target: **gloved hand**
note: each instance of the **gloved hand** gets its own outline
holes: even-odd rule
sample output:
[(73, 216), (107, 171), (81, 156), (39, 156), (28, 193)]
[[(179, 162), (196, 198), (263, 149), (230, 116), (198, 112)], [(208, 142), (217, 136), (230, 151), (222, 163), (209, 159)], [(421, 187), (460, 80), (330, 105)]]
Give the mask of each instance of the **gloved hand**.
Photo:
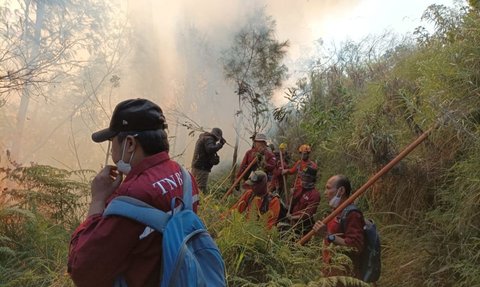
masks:
[(261, 162), (263, 159), (263, 155), (260, 153), (258, 153), (256, 154), (257, 162)]
[(222, 137), (219, 142), (221, 142), (219, 143), (223, 146), (226, 142), (226, 140)]

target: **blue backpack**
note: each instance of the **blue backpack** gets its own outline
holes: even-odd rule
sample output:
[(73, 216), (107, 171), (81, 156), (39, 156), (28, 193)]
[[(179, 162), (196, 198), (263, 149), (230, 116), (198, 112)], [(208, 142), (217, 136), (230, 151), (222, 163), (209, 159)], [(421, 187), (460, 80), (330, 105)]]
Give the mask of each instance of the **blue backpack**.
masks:
[[(181, 205), (174, 209), (175, 203), (180, 198), (173, 198), (171, 202), (172, 212), (167, 213), (151, 206), (137, 199), (126, 196), (119, 196), (112, 200), (104, 212), (103, 216), (117, 215), (126, 217), (142, 223), (163, 234), (162, 247), (162, 270), (160, 287), (173, 286), (226, 286), (225, 275), (225, 266), (220, 251), (204, 225), (197, 215), (193, 211), (193, 202), (191, 177), (185, 169), (181, 166), (183, 178), (183, 197)], [(115, 286), (127, 286), (122, 276), (116, 279)]]
[[(360, 270), (362, 277), (362, 281), (369, 283), (378, 281), (381, 273), (381, 249), (380, 238), (377, 230), (373, 220), (369, 219), (364, 219), (365, 223), (364, 228), (364, 248), (360, 256)], [(356, 211), (362, 213), (353, 203), (345, 208), (342, 212), (340, 219), (340, 223), (343, 231), (345, 230), (346, 218), (350, 211)]]

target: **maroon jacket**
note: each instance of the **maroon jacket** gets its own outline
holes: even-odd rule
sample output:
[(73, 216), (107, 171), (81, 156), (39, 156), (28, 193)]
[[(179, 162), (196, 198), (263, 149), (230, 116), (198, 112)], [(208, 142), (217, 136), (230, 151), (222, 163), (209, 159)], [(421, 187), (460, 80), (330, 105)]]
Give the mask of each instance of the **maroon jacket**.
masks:
[[(95, 214), (90, 216), (76, 229), (71, 238), (68, 263), (68, 271), (76, 286), (97, 287), (112, 287), (116, 277), (121, 274), (125, 279), (129, 287), (158, 286), (160, 279), (161, 257), (161, 244), (162, 236), (158, 233), (133, 220), (117, 216), (104, 217), (100, 214)], [(117, 190), (112, 195), (107, 202), (107, 204), (115, 197), (122, 195), (134, 197), (164, 211), (170, 211), (170, 200), (176, 196), (181, 197), (183, 184), (182, 175), (179, 165), (170, 159), (166, 151), (146, 158), (139, 165), (134, 167)], [(192, 176), (194, 203), (194, 211), (198, 204), (198, 189)]]
[(317, 210), (320, 200), (320, 194), (315, 187), (309, 190), (303, 190), (301, 195), (297, 202), (292, 202), (292, 206), (291, 215), (302, 215), (301, 220), (306, 220), (312, 218), (315, 214)]

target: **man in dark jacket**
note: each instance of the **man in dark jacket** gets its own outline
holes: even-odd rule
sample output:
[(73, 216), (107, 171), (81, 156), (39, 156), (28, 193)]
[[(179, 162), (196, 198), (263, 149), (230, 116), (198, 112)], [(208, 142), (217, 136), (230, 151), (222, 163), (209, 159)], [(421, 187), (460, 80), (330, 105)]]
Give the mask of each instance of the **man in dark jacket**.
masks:
[(209, 174), (213, 166), (219, 163), (219, 158), (217, 153), (223, 146), (226, 142), (222, 135), (222, 130), (219, 128), (213, 128), (211, 132), (202, 133), (196, 143), (195, 149), (192, 161), (192, 173), (196, 180), (199, 188), (204, 192), (206, 192)]

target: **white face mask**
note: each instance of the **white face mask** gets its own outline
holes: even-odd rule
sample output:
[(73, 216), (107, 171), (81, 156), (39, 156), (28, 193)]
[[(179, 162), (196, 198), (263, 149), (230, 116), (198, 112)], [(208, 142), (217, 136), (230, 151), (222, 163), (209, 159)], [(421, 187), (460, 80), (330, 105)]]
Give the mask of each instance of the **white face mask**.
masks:
[(337, 192), (336, 194), (329, 202), (329, 206), (332, 206), (330, 207), (335, 208), (339, 206), (341, 199), (341, 198), (339, 195), (338, 197), (339, 191), (337, 188)]
[(126, 175), (131, 171), (131, 164), (130, 164), (133, 158), (134, 154), (134, 151), (132, 154), (130, 158), (129, 163), (124, 162), (124, 159), (123, 161), (126, 146), (127, 140), (125, 139), (123, 147), (121, 160), (119, 160), (116, 164), (118, 171)]

